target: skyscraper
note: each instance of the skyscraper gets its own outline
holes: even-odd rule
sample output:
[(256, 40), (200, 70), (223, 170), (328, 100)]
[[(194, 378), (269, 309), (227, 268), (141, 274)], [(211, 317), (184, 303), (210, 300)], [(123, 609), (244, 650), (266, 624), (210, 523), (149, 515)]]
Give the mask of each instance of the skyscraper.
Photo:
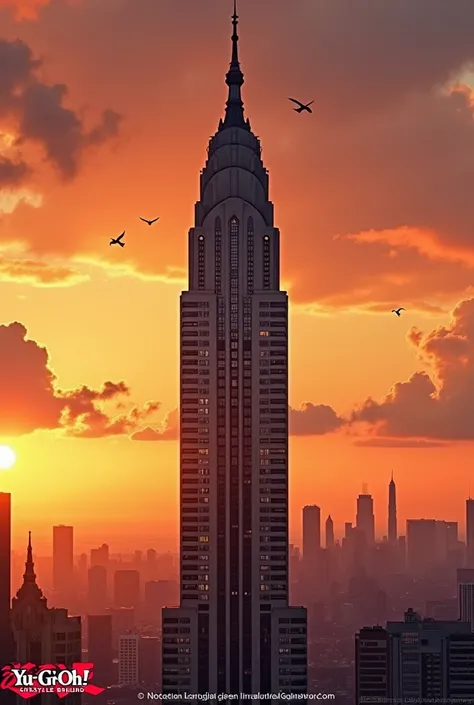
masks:
[(459, 613), (459, 619), (464, 622), (470, 622), (472, 631), (474, 632), (474, 568), (469, 568), (467, 569), (457, 569), (457, 576), (458, 601)]
[(306, 562), (314, 562), (318, 555), (321, 547), (321, 512), (320, 507), (313, 505), (303, 506), (302, 514), (303, 520), (303, 560)]
[[(11, 495), (7, 493), (0, 493), (0, 636), (0, 669), (15, 659), (15, 654), (10, 614), (11, 600)], [(5, 692), (9, 703), (15, 701), (10, 693)]]
[[(237, 16), (234, 6), (231, 63), (226, 78), (228, 93), (225, 115), (208, 145), (207, 161), (200, 178), (200, 198), (195, 207), (195, 225), (189, 232), (189, 288), (181, 294), (180, 403), (180, 514), (181, 608), (163, 610), (163, 691), (248, 693), (280, 691), (304, 692), (306, 688), (306, 609), (288, 607), (288, 296), (280, 287), (279, 230), (274, 227), (273, 205), (269, 200), (269, 177), (261, 158), (261, 145), (244, 116), (241, 88), (244, 81), (238, 58)], [(176, 658), (177, 624), (181, 639), (186, 639), (189, 656)], [(287, 665), (294, 648), (296, 658)], [(285, 657), (279, 643), (285, 643)]]
[(74, 593), (73, 531), (73, 526), (58, 525), (53, 527), (53, 584), (56, 605), (62, 607), (69, 606), (71, 598)]
[(467, 567), (474, 567), (474, 499), (468, 498), (466, 501), (466, 542), (467, 550), (466, 561)]
[(394, 544), (397, 540), (397, 516), (396, 493), (396, 486), (393, 477), (393, 471), (389, 485), (388, 515), (388, 539), (390, 543)]
[(88, 652), (87, 655), (88, 661), (94, 664), (94, 681), (102, 687), (113, 685), (113, 656), (112, 619), (112, 615), (87, 615)]
[(367, 544), (373, 544), (375, 541), (375, 522), (373, 506), (373, 499), (371, 495), (366, 493), (358, 495), (357, 504), (356, 527), (365, 537)]
[[(81, 617), (69, 617), (67, 610), (48, 608), (47, 601), (37, 583), (34, 568), (31, 533), (29, 537), (23, 582), (12, 602), (12, 622), (16, 647), (15, 660), (21, 664), (32, 663), (37, 665), (61, 663), (69, 667), (74, 663), (82, 661), (81, 638)], [(41, 705), (50, 705), (57, 700), (57, 694), (44, 693), (39, 696)], [(81, 693), (67, 695), (70, 705), (81, 705)]]
[(325, 544), (326, 548), (332, 548), (335, 542), (334, 531), (334, 524), (330, 514), (327, 518), (325, 525)]

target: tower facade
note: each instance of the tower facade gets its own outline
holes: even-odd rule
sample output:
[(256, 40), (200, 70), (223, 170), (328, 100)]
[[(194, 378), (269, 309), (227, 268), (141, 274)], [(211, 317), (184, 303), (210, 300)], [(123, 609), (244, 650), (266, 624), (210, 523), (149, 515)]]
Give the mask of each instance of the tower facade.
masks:
[(466, 501), (466, 548), (467, 552), (466, 559), (466, 563), (467, 567), (474, 567), (474, 499), (468, 498)]
[(74, 578), (73, 543), (73, 526), (58, 525), (53, 527), (53, 586), (56, 606), (61, 607), (69, 607), (74, 591), (73, 587), (75, 583)]
[(316, 560), (319, 554), (321, 547), (321, 512), (320, 507), (313, 505), (308, 505), (303, 507), (302, 514), (303, 522), (303, 560), (312, 562)]
[[(12, 602), (12, 622), (16, 649), (15, 660), (22, 664), (30, 663), (41, 665), (62, 663), (69, 667), (82, 660), (81, 635), (81, 617), (69, 617), (66, 609), (48, 608), (47, 601), (37, 583), (34, 568), (33, 556), (30, 533), (23, 582)], [(51, 705), (57, 701), (57, 694), (43, 693), (37, 696), (41, 705)], [(69, 705), (81, 705), (81, 694), (74, 694), (67, 695)]]
[(365, 537), (367, 544), (373, 544), (375, 541), (375, 521), (374, 514), (373, 499), (371, 495), (365, 493), (359, 495), (357, 499), (356, 527)]
[(327, 549), (333, 548), (335, 544), (334, 527), (334, 523), (330, 514), (327, 518), (325, 525), (325, 544)]
[(269, 178), (261, 158), (261, 145), (244, 116), (241, 89), (244, 80), (238, 57), (237, 15), (234, 7), (231, 63), (226, 78), (228, 93), (225, 116), (208, 145), (206, 164), (200, 176), (200, 198), (195, 207), (195, 225), (189, 232), (189, 287), (181, 296), (180, 401), (180, 496), (181, 608), (163, 610), (163, 692), (271, 693), (286, 689), (299, 693), (306, 690), (306, 609), (289, 607), (288, 552), (288, 296), (280, 287), (280, 234), (273, 221), (273, 205), (269, 200)]
[[(3, 666), (15, 660), (16, 655), (11, 622), (11, 495), (7, 493), (0, 493), (0, 636), (0, 673)], [(2, 701), (7, 705), (11, 705), (16, 702), (16, 697), (9, 691), (2, 691)]]
[(396, 486), (393, 477), (393, 472), (389, 486), (388, 513), (388, 539), (390, 543), (394, 544), (397, 540), (397, 515), (396, 492)]

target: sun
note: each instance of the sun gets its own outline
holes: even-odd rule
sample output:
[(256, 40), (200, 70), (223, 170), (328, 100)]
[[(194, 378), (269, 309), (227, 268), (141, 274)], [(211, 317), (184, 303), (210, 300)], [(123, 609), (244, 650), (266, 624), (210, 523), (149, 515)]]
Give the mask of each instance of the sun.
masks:
[(14, 464), (16, 460), (16, 455), (14, 451), (8, 446), (0, 445), (0, 470), (7, 470), (11, 468)]

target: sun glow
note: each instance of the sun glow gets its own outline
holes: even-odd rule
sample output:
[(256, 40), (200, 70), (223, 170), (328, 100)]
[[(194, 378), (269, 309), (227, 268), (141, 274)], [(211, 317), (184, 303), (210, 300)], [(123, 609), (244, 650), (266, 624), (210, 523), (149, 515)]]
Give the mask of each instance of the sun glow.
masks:
[(14, 451), (8, 446), (0, 445), (0, 470), (7, 470), (11, 468), (15, 463), (16, 459), (16, 455)]

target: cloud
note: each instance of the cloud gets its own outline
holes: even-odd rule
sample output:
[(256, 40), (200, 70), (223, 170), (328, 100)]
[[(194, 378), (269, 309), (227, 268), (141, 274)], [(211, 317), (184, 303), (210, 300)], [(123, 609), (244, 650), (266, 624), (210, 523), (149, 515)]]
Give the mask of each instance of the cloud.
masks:
[(3, 8), (11, 9), (14, 11), (16, 20), (32, 20), (37, 18), (39, 10), (49, 4), (50, 0), (0, 0), (0, 10)]
[(24, 162), (20, 161), (13, 161), (0, 155), (0, 189), (8, 187), (16, 186), (21, 183), (30, 172), (28, 165)]
[(178, 440), (179, 436), (178, 432), (179, 428), (179, 416), (178, 409), (175, 409), (167, 415), (161, 427), (156, 428), (148, 426), (142, 430), (134, 432), (131, 436), (131, 440), (136, 441), (161, 441)]
[(43, 287), (58, 287), (71, 286), (88, 280), (89, 276), (64, 266), (55, 266), (43, 261), (30, 259), (12, 258), (2, 257), (0, 253), (0, 282), (5, 281), (20, 283), (26, 283)]
[[(323, 309), (379, 305), (389, 310), (402, 300), (410, 309), (452, 305), (473, 282), (474, 216), (470, 204), (474, 183), (473, 163), (474, 127), (471, 92), (462, 83), (472, 65), (474, 46), (469, 30), (474, 22), (473, 0), (352, 0), (299, 0), (288, 15), (288, 0), (262, 0), (241, 8), (240, 29), (246, 111), (263, 144), (265, 165), (269, 167), (277, 226), (281, 226), (283, 274), (294, 302), (320, 305)], [(8, 218), (18, 231), (27, 234), (35, 217), (36, 247), (67, 254), (104, 255), (98, 232), (116, 232), (117, 219), (126, 226), (153, 199), (162, 204), (160, 227), (167, 230), (161, 249), (136, 241), (130, 264), (136, 272), (164, 275), (169, 266), (181, 267), (187, 262), (183, 234), (191, 224), (198, 170), (202, 167), (207, 139), (221, 115), (225, 100), (224, 75), (229, 57), (229, 20), (220, 0), (161, 3), (143, 0), (137, 13), (135, 0), (112, 3), (83, 2), (78, 9), (62, 2), (51, 3), (45, 21), (21, 26), (38, 56), (48, 47), (48, 70), (56, 61), (72, 94), (88, 105), (112, 104), (127, 117), (127, 140), (121, 142), (120, 161), (111, 157), (107, 164), (93, 165), (76, 192), (51, 194), (41, 213), (15, 213)], [(289, 92), (315, 100), (313, 116), (296, 116), (285, 99)], [(189, 131), (189, 111), (163, 111), (163, 94), (172, 105), (201, 105)], [(71, 216), (67, 239), (56, 217), (61, 207)], [(19, 27), (12, 23), (8, 34), (15, 37)], [(268, 11), (272, 12), (272, 31), (268, 33)], [(96, 133), (82, 129), (92, 143)], [(117, 255), (105, 248), (111, 260)]]
[(301, 436), (324, 435), (336, 431), (344, 425), (345, 421), (340, 417), (336, 413), (330, 406), (322, 404), (316, 405), (305, 401), (299, 409), (289, 408), (289, 431), (291, 435)]
[(130, 394), (128, 386), (123, 382), (105, 381), (101, 389), (92, 389), (84, 385), (74, 390), (59, 390), (55, 375), (51, 368), (47, 349), (27, 337), (27, 330), (20, 322), (0, 326), (0, 435), (24, 435), (43, 429), (61, 429), (67, 434), (75, 437), (92, 438), (129, 434), (141, 428), (160, 407), (159, 402), (148, 402), (142, 407), (135, 406), (126, 413), (112, 417), (104, 410), (108, 404)]
[(414, 439), (378, 438), (369, 438), (366, 439), (355, 441), (353, 445), (360, 447), (389, 448), (408, 448), (412, 449), (416, 448), (421, 449), (437, 447), (445, 447), (451, 444), (447, 443), (443, 443), (435, 441), (430, 441), (422, 439)]
[(409, 342), (416, 348), (420, 360), (428, 371), (418, 371), (405, 382), (397, 382), (381, 403), (369, 398), (352, 415), (352, 422), (368, 424), (377, 435), (385, 437), (437, 439), (442, 440), (474, 440), (474, 347), (474, 299), (469, 299), (461, 302), (453, 311), (451, 325), (439, 327), (426, 334), (414, 327), (409, 334)]
[(83, 153), (90, 145), (99, 145), (117, 135), (121, 118), (118, 113), (110, 109), (104, 111), (101, 122), (88, 132), (78, 114), (64, 104), (69, 91), (65, 84), (48, 84), (41, 81), (38, 76), (38, 70), (42, 65), (41, 61), (34, 58), (32, 50), (26, 43), (19, 39), (12, 41), (0, 38), (0, 118), (11, 123), (18, 132), (16, 143), (17, 148), (29, 143), (41, 145), (48, 161), (56, 167), (64, 179), (71, 179), (77, 175)]

